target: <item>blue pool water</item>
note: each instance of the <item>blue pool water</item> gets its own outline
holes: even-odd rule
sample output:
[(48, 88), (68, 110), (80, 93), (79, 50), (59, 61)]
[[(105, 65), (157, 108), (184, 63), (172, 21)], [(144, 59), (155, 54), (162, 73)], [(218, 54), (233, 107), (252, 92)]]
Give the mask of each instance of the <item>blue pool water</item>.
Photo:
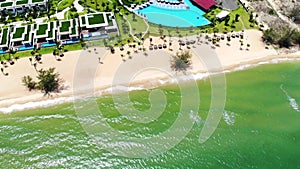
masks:
[(79, 41), (79, 39), (75, 38), (76, 39), (66, 40), (66, 44), (72, 44), (80, 42)]
[(40, 46), (43, 47), (49, 47), (56, 46), (56, 43), (52, 42), (53, 43), (48, 42), (46, 43), (44, 43)]
[(174, 9), (159, 7), (154, 4), (151, 4), (150, 6), (143, 9), (136, 11), (139, 13), (146, 15), (148, 21), (156, 24), (160, 24), (165, 26), (176, 27), (189, 27), (194, 26), (194, 27), (207, 25), (211, 23), (211, 22), (204, 17), (205, 12), (200, 9), (192, 4), (189, 0), (184, 0), (184, 2), (191, 8), (189, 9)]
[(5, 54), (5, 51), (1, 50), (0, 49), (0, 54)]
[(18, 52), (19, 51), (31, 50), (35, 48), (32, 46), (22, 46), (18, 48)]

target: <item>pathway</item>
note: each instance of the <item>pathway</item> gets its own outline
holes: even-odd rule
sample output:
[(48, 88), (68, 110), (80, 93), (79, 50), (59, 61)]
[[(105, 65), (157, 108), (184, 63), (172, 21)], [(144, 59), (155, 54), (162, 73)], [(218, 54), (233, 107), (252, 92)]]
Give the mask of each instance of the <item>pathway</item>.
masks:
[(69, 7), (65, 9), (64, 10), (53, 15), (51, 16), (57, 17), (55, 18), (59, 19), (63, 20), (64, 18), (64, 16), (65, 12), (69, 11), (70, 8)]
[(149, 30), (150, 27), (147, 20), (145, 18), (143, 19), (146, 25), (147, 25), (147, 29), (146, 30), (142, 36), (142, 38), (146, 35)]
[(79, 0), (75, 0), (73, 3), (75, 8), (76, 8), (77, 12), (79, 12), (79, 13), (84, 11), (84, 7), (83, 6), (79, 4)]
[(142, 41), (136, 37), (133, 33), (132, 31), (132, 27), (128, 19), (123, 15), (123, 18), (127, 21), (129, 26), (130, 32), (129, 31), (130, 34), (135, 40), (140, 41)]

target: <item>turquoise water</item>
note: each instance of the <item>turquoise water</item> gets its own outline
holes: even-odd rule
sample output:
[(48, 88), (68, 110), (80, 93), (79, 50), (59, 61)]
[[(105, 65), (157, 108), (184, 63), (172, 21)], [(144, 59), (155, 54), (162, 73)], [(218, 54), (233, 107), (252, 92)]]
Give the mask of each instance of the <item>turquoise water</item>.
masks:
[(56, 43), (52, 42), (54, 43), (44, 43), (40, 46), (43, 47), (49, 47), (56, 46)]
[[(227, 87), (227, 95), (226, 106), (221, 120), (215, 132), (205, 143), (200, 144), (198, 140), (210, 106), (211, 89), (210, 80), (203, 80), (198, 82), (200, 97), (200, 107), (198, 114), (201, 118), (196, 122), (187, 136), (177, 146), (162, 154), (148, 158), (128, 158), (115, 155), (104, 149), (99, 145), (84, 131), (74, 110), (73, 104), (64, 104), (51, 107), (8, 114), (0, 114), (0, 168), (8, 169), (13, 168), (148, 168), (260, 168), (268, 169), (281, 168), (300, 168), (300, 112), (296, 105), (300, 104), (300, 78), (300, 62), (286, 63), (274, 65), (264, 65), (248, 70), (226, 74)], [(111, 127), (122, 132), (125, 136), (140, 137), (151, 137), (168, 129), (177, 118), (181, 95), (176, 84), (160, 88), (166, 96), (168, 103), (164, 112), (157, 120), (146, 124), (138, 123), (125, 118), (118, 112), (117, 107), (129, 111), (125, 104), (115, 104), (111, 96), (100, 97), (97, 101), (100, 110)], [(135, 108), (139, 110), (148, 110), (150, 106), (148, 99), (150, 90), (132, 91), (130, 97)], [(87, 122), (95, 117), (86, 117)], [(188, 83), (185, 87), (189, 88)]]
[(79, 41), (79, 39), (75, 38), (76, 39), (66, 40), (66, 44), (72, 44), (80, 42)]
[(5, 54), (5, 51), (1, 50), (0, 49), (0, 54)]
[(140, 10), (137, 11), (140, 13), (146, 15), (147, 19), (151, 22), (156, 24), (160, 24), (165, 26), (176, 27), (189, 27), (194, 26), (194, 27), (207, 25), (211, 23), (211, 22), (204, 17), (205, 12), (200, 9), (192, 4), (189, 0), (185, 0), (185, 3), (191, 8), (189, 9), (173, 9), (158, 7), (152, 4), (150, 6)]
[(19, 51), (31, 50), (35, 48), (32, 46), (22, 46), (18, 48), (18, 52)]

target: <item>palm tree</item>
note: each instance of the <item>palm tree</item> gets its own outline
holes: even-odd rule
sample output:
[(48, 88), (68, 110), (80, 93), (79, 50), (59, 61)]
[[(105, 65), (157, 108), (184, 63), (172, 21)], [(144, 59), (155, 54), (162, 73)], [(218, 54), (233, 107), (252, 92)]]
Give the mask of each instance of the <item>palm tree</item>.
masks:
[(32, 66), (32, 58), (30, 56), (29, 60)]
[(171, 69), (175, 71), (186, 71), (191, 65), (191, 56), (192, 56), (190, 52), (186, 51), (185, 51), (181, 53), (177, 53), (175, 57), (174, 55), (173, 58), (171, 61)]
[(146, 52), (146, 48), (143, 47), (142, 49), (144, 53), (145, 56), (148, 56), (148, 53)]
[(4, 68), (1, 68), (1, 72), (2, 72), (4, 76), (8, 76), (8, 73), (4, 73)]
[(127, 51), (127, 55), (130, 57), (127, 58), (132, 59), (132, 56), (130, 56), (131, 52), (129, 51)]
[(24, 76), (22, 79), (23, 85), (27, 87), (29, 91), (30, 91), (36, 88), (36, 84), (37, 86), (36, 82), (34, 82), (32, 78), (29, 76)]
[(169, 50), (171, 50), (172, 43), (173, 42), (169, 41)]

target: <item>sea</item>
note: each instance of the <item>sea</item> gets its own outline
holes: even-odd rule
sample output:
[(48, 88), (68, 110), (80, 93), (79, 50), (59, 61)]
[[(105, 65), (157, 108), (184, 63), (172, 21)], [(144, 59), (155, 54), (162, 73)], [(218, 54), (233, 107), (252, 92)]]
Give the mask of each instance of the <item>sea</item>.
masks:
[(225, 100), (221, 100), (225, 104), (219, 109), (214, 109), (213, 100), (220, 100), (219, 96), (213, 96), (212, 81), (208, 78), (196, 81), (196, 83), (186, 82), (184, 86), (178, 86), (178, 84), (171, 84), (151, 89), (142, 89), (130, 91), (128, 95), (122, 94), (99, 96), (51, 106), (32, 109), (7, 111), (0, 114), (0, 168), (132, 168), (252, 168), (300, 168), (300, 114), (299, 110), (300, 98), (300, 61), (272, 64), (264, 64), (243, 70), (231, 72), (225, 72), (226, 84), (223, 88), (226, 92)]

